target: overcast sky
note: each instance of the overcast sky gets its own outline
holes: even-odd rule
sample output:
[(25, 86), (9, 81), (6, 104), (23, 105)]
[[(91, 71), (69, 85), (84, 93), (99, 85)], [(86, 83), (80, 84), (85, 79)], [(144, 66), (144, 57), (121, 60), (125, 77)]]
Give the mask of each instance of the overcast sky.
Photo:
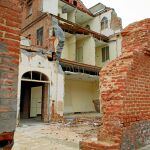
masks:
[(118, 16), (122, 18), (123, 27), (125, 27), (129, 24), (136, 21), (147, 18), (150, 18), (150, 0), (82, 0), (83, 2), (87, 7), (87, 8), (91, 7), (96, 4), (100, 2), (101, 3), (107, 6), (115, 9), (118, 15)]

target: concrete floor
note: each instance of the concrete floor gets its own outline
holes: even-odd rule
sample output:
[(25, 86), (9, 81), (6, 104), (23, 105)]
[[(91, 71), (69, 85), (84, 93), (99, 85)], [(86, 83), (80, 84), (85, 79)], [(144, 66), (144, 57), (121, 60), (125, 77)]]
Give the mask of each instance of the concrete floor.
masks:
[[(69, 120), (65, 123), (56, 123), (46, 124), (41, 122), (40, 118), (30, 119), (26, 119), (21, 121), (20, 126), (16, 128), (15, 137), (15, 143), (12, 150), (79, 150), (79, 142), (88, 138), (92, 136), (92, 137), (96, 137), (98, 127), (93, 126), (93, 121), (92, 119), (90, 123), (88, 118), (87, 123), (81, 123), (79, 126), (76, 122), (72, 124), (70, 121), (71, 120), (77, 115), (70, 115), (65, 117)], [(83, 114), (79, 115), (76, 116), (84, 117), (88, 115), (87, 114)], [(90, 114), (91, 117), (95, 116), (94, 114)], [(90, 125), (87, 124), (91, 123), (90, 124)]]
[(79, 148), (79, 141), (82, 140), (77, 134), (66, 128), (62, 128), (59, 124), (51, 124), (51, 125), (40, 123), (31, 123), (27, 122), (29, 123), (23, 123), (21, 127), (17, 127), (15, 135), (15, 143), (12, 150), (78, 150)]

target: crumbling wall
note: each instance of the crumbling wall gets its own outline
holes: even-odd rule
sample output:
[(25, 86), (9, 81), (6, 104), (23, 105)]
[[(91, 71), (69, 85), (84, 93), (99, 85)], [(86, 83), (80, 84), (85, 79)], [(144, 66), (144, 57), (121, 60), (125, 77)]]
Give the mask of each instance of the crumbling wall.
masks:
[(117, 31), (115, 30), (120, 30), (118, 31), (122, 30), (122, 22), (121, 18), (118, 17), (116, 12), (113, 10), (111, 13), (111, 21), (110, 25), (112, 30)]
[(5, 147), (7, 146), (9, 150), (13, 144), (13, 136), (16, 124), (16, 118), (17, 98), (17, 88), (18, 70), (19, 56), (20, 36), (21, 13), (21, 9), (19, 7), (19, 3), (18, 5), (19, 0), (0, 0), (0, 148)]
[(80, 146), (83, 150), (88, 150), (88, 147), (93, 148), (93, 150), (111, 149), (112, 150), (136, 150), (150, 143), (150, 80), (150, 19), (146, 19), (139, 22), (133, 23), (123, 30), (122, 35), (123, 39), (122, 44), (122, 55), (118, 58), (112, 61), (105, 67), (101, 70), (100, 75), (100, 89), (101, 93), (100, 96), (102, 106), (103, 118), (103, 124), (98, 133), (98, 141), (94, 143), (88, 143), (82, 142)]
[(130, 149), (136, 149), (150, 143), (150, 129), (149, 131), (150, 123), (150, 65), (149, 67), (150, 61), (150, 19), (146, 19), (144, 20), (130, 25), (125, 29), (123, 30), (122, 35), (123, 39), (122, 44), (122, 50), (123, 52), (121, 56), (108, 64), (100, 73), (100, 77), (101, 85), (100, 83), (101, 91), (102, 106), (103, 116), (103, 125), (98, 134), (98, 140), (117, 143), (122, 147), (119, 148), (123, 150)]

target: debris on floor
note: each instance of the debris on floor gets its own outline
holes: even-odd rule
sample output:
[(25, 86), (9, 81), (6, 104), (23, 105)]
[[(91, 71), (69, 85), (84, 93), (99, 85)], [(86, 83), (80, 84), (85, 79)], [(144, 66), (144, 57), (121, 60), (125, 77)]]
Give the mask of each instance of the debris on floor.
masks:
[(97, 132), (99, 128), (100, 125), (101, 127), (101, 117), (96, 116), (94, 117), (84, 115), (70, 116), (72, 115), (65, 117), (65, 122), (60, 122), (62, 123), (56, 122), (51, 122), (50, 124), (46, 124), (41, 122), (35, 122), (35, 120), (30, 120), (30, 122), (23, 122), (21, 126), (16, 129), (15, 136), (15, 144), (12, 150), (42, 150), (40, 149), (47, 150), (79, 150), (79, 143), (80, 141), (89, 139), (94, 138), (97, 136)]

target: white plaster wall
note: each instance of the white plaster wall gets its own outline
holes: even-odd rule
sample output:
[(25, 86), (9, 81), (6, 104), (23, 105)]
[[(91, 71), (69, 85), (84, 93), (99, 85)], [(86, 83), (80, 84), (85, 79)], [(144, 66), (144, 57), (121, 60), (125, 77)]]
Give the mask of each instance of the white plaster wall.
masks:
[[(99, 22), (101, 33), (102, 34), (107, 35), (105, 36), (109, 36), (115, 33), (111, 28), (110, 26), (111, 20), (111, 14), (112, 10), (109, 11), (104, 13), (99, 16), (100, 20)], [(108, 28), (107, 29), (101, 30), (101, 20), (104, 18), (102, 17), (106, 17), (108, 20)]]
[(120, 56), (122, 52), (122, 39), (121, 35), (118, 39), (117, 37), (117, 46), (118, 56)]
[(64, 48), (62, 54), (62, 58), (65, 59), (71, 60), (74, 61), (76, 60), (76, 37), (77, 36), (73, 35), (70, 37), (65, 39), (65, 43)]
[(121, 53), (121, 44), (122, 40), (120, 36), (119, 38), (118, 38), (115, 40), (109, 42), (109, 46), (110, 56), (110, 60), (112, 60), (119, 56)]
[(73, 80), (65, 79), (65, 89), (64, 106), (64, 113), (82, 112), (86, 112), (95, 111), (94, 105), (93, 103), (93, 99), (98, 99), (99, 95), (99, 92), (97, 92), (98, 86), (98, 81), (97, 83), (88, 81), (78, 80)]
[(66, 38), (65, 41), (64, 47), (62, 53), (62, 58), (65, 59), (69, 59), (68, 54), (69, 56), (68, 51), (68, 40)]
[(78, 40), (77, 43), (77, 49), (82, 48), (83, 48), (83, 63), (91, 65), (95, 65), (95, 41), (93, 37), (88, 37), (81, 40)]
[(74, 23), (75, 23), (75, 18), (76, 10), (74, 10), (68, 13), (68, 20)]
[(92, 19), (83, 24), (83, 26), (89, 25), (91, 30), (95, 31), (96, 32), (100, 33), (100, 27), (99, 16), (95, 17)]
[(68, 56), (69, 60), (75, 61), (76, 59), (76, 36), (74, 35), (69, 38), (68, 39)]
[(95, 41), (93, 37), (88, 37), (90, 38), (86, 38), (84, 41), (83, 50), (83, 61), (85, 64), (94, 65), (95, 65)]
[[(101, 67), (105, 66), (109, 61), (110, 63), (110, 60), (108, 60), (104, 62), (102, 62), (102, 48), (104, 47), (98, 47), (99, 50), (98, 55), (99, 59), (98, 57), (99, 60), (98, 61), (100, 61), (100, 64), (99, 66)], [(110, 52), (109, 50), (109, 54), (110, 56)], [(99, 62), (98, 62), (98, 63), (99, 63)]]
[(62, 13), (62, 7), (58, 7), (58, 12), (61, 18), (66, 19), (67, 21), (68, 15), (67, 13)]
[(101, 60), (102, 62), (101, 58), (102, 60), (101, 55), (101, 47), (96, 47), (95, 58), (96, 56), (95, 60), (96, 58), (95, 62), (96, 60), (96, 66), (101, 66)]
[[(63, 105), (64, 93), (64, 76), (63, 72), (56, 62), (49, 62), (47, 58), (48, 57), (46, 57), (39, 55), (35, 55), (31, 57), (32, 56), (28, 56), (23, 53), (21, 53), (20, 56), (19, 70), (18, 83), (18, 93), (17, 98), (18, 96), (17, 113), (18, 113), (17, 116), (18, 116), (20, 109), (19, 111), (20, 103), (20, 99), (21, 79), (24, 73), (31, 71), (35, 71), (40, 72), (44, 74), (48, 77), (50, 83), (49, 84), (49, 99), (50, 101), (55, 100), (56, 102), (60, 102), (61, 101)], [(62, 105), (61, 109), (56, 106), (56, 112), (60, 114), (61, 115), (63, 115), (63, 107)], [(50, 106), (49, 107), (50, 109)]]
[(43, 0), (43, 12), (47, 12), (55, 15), (58, 15), (58, 0)]

